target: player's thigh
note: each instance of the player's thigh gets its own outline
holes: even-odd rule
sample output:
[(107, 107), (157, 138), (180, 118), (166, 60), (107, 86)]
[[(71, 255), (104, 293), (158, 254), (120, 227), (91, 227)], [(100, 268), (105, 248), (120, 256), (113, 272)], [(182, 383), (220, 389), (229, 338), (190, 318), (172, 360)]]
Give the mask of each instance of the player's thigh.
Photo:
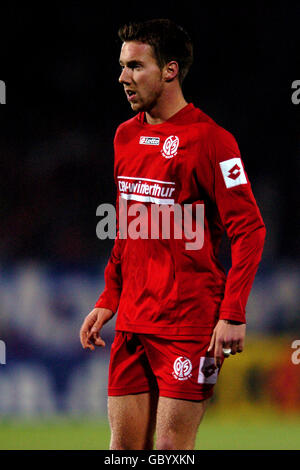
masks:
[(108, 396), (108, 414), (111, 431), (111, 439), (110, 448), (115, 450), (130, 449), (132, 450), (149, 449), (153, 448), (153, 438), (155, 430), (158, 395), (157, 390), (149, 392), (122, 396)]
[(156, 445), (157, 449), (175, 449), (179, 450), (192, 449), (194, 448), (197, 431), (203, 417), (209, 401), (209, 398), (201, 401), (195, 401), (164, 397), (159, 397), (157, 412), (156, 439)]

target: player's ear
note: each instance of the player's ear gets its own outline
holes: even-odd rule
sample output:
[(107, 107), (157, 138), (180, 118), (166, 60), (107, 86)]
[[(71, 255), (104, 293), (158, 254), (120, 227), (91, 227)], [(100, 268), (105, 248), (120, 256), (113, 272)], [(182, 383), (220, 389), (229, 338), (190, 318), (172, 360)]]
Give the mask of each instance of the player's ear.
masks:
[(164, 66), (163, 73), (163, 79), (168, 82), (173, 80), (178, 76), (179, 72), (179, 67), (178, 62), (174, 61), (170, 61), (169, 63)]

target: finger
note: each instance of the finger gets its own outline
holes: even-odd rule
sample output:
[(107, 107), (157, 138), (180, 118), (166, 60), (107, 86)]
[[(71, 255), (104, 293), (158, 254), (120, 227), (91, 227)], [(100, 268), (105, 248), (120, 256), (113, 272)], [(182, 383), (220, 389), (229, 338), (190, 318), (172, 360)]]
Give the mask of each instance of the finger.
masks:
[(105, 343), (103, 339), (100, 337), (98, 333), (94, 333), (92, 337), (93, 343), (97, 346), (101, 347), (105, 347)]
[(238, 342), (237, 341), (233, 341), (231, 347), (231, 355), (235, 355), (237, 351), (238, 346)]
[(215, 340), (215, 331), (214, 331), (211, 339), (209, 347), (207, 351), (209, 352), (213, 349)]
[(104, 323), (104, 321), (103, 317), (99, 318), (98, 318), (94, 323), (91, 329), (91, 335), (96, 334), (94, 333), (99, 333)]
[(90, 340), (86, 334), (86, 338), (83, 342), (83, 345), (84, 349), (89, 349), (93, 351), (95, 348), (93, 344)]
[(87, 335), (88, 331), (86, 327), (85, 326), (84, 324), (80, 331), (80, 340), (83, 348), (86, 348), (87, 346), (87, 342), (88, 340)]
[(89, 325), (90, 322), (85, 322), (82, 327), (80, 331), (80, 340), (83, 347), (85, 349), (89, 348), (89, 349), (93, 350), (95, 349), (91, 342), (90, 341), (90, 337), (91, 335)]
[(92, 340), (90, 340), (92, 339), (88, 337), (88, 334), (87, 334), (84, 348), (86, 349), (95, 350), (95, 348)]
[(84, 348), (87, 347), (87, 343), (89, 338), (89, 335), (88, 334), (91, 328), (95, 321), (95, 316), (91, 315), (88, 315), (85, 319), (82, 325), (80, 332), (80, 339), (81, 343)]
[(223, 348), (223, 341), (219, 339), (215, 343), (215, 354), (214, 352), (215, 363), (216, 367), (220, 367), (222, 363), (223, 357), (224, 359)]
[(95, 348), (93, 344), (89, 342), (86, 347), (85, 349), (89, 349), (93, 351), (95, 350)]
[(106, 323), (107, 319), (104, 315), (95, 318), (88, 335), (88, 340), (92, 342), (95, 345), (101, 347), (105, 347), (105, 343), (103, 339), (102, 339), (100, 335), (100, 331), (105, 323)]
[(95, 326), (96, 324), (96, 320), (86, 331), (86, 336), (87, 342), (92, 341), (92, 342), (94, 341), (94, 337), (98, 334), (99, 330), (99, 328)]
[(240, 339), (242, 340), (239, 340), (237, 348), (237, 352), (240, 353), (244, 350), (244, 339)]
[(105, 347), (105, 343), (103, 339), (101, 337), (99, 333), (104, 323), (104, 319), (102, 318), (98, 319), (97, 319), (94, 324), (89, 333), (88, 338), (90, 340), (96, 345), (101, 347)]

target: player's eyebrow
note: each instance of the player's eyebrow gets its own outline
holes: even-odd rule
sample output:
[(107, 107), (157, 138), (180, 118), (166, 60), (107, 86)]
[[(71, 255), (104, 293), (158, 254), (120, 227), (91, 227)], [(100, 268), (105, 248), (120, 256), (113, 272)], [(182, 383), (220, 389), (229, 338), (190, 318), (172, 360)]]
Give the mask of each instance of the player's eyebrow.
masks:
[[(131, 60), (126, 63), (127, 67), (133, 67), (137, 65), (143, 65), (143, 62), (141, 61), (135, 60)], [(122, 60), (119, 60), (120, 65), (123, 66), (124, 64)]]

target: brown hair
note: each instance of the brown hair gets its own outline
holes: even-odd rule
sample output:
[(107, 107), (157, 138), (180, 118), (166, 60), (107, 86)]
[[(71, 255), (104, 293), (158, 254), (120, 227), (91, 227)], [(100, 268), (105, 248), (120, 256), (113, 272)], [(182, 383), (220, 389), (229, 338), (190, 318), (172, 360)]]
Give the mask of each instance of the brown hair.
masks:
[(143, 22), (135, 23), (129, 23), (124, 25), (119, 29), (118, 34), (119, 38), (124, 42), (129, 41), (137, 41), (148, 44), (153, 47), (154, 56), (157, 60), (158, 66), (162, 69), (164, 65), (173, 60), (177, 62), (179, 66), (179, 82), (181, 85), (193, 61), (193, 44), (187, 32), (180, 26), (168, 19), (154, 19)]

